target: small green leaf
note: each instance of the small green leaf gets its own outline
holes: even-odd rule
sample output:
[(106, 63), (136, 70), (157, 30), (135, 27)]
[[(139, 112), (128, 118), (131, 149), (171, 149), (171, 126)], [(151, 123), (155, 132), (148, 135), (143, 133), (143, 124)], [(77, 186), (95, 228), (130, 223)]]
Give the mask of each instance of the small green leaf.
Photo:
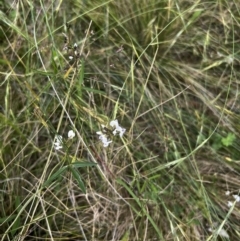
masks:
[(76, 168), (73, 168), (70, 166), (71, 171), (79, 186), (85, 195), (86, 193), (86, 189), (83, 182), (82, 182), (80, 173), (79, 172)]
[(232, 133), (228, 133), (227, 137), (226, 138), (222, 138), (221, 141), (223, 145), (227, 147), (233, 145), (234, 140), (235, 142), (236, 136)]
[[(11, 235), (14, 236), (16, 232), (19, 228), (21, 225), (21, 221), (20, 216), (16, 216), (18, 217), (15, 219), (11, 229)], [(15, 201), (16, 210), (19, 212), (21, 212), (21, 204), (19, 196), (16, 196)]]
[(129, 241), (130, 239), (129, 240), (130, 230), (127, 230), (124, 235), (120, 241)]
[(81, 86), (84, 80), (84, 60), (82, 60), (81, 65), (81, 67), (79, 75), (79, 82), (80, 86)]
[(75, 162), (69, 165), (73, 166), (75, 168), (88, 167), (95, 166), (98, 164), (91, 162)]
[(12, 213), (12, 215), (4, 217), (1, 217), (0, 219), (0, 223), (1, 225), (5, 223), (5, 222), (9, 222), (13, 220), (18, 216), (15, 214), (13, 215)]
[(192, 22), (196, 21), (201, 15), (201, 14), (204, 10), (203, 9), (199, 9), (195, 11), (190, 20)]
[(220, 140), (219, 142), (217, 141), (212, 144), (212, 148), (216, 151), (223, 147), (223, 146)]
[(198, 145), (202, 143), (202, 142), (206, 140), (206, 138), (202, 133), (199, 133), (198, 137), (197, 135), (197, 143), (196, 144)]
[(64, 166), (61, 168), (51, 176), (44, 182), (43, 187), (45, 187), (49, 185), (50, 184), (62, 174), (66, 171), (68, 167), (66, 166)]

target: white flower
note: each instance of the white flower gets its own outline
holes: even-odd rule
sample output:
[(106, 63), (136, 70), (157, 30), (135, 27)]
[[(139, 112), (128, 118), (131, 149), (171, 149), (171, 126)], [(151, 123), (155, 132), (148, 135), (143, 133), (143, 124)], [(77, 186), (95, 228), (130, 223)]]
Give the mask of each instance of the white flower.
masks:
[(229, 196), (230, 195), (230, 191), (226, 191), (225, 194), (225, 195)]
[(229, 238), (229, 236), (225, 229), (222, 228), (219, 232), (219, 234), (218, 232), (219, 236), (227, 238)]
[(121, 125), (120, 127), (117, 119), (116, 120), (112, 120), (110, 123), (110, 126), (114, 127), (116, 129), (113, 131), (113, 135), (116, 135), (119, 131), (119, 136), (122, 137), (126, 130), (126, 129), (121, 127)]
[(105, 127), (106, 129), (106, 126), (102, 124), (101, 123), (102, 131), (105, 132), (106, 132)]
[(115, 125), (116, 128), (120, 126), (119, 125), (117, 118), (116, 120), (112, 120), (110, 123), (110, 126), (114, 127)]
[(75, 132), (72, 130), (71, 129), (68, 133), (68, 137), (69, 139), (73, 139), (75, 136)]
[[(229, 238), (229, 236), (227, 232), (223, 227), (222, 229), (218, 231), (218, 235), (222, 237)], [(212, 232), (212, 233), (218, 230), (214, 229), (214, 230), (211, 228), (209, 228), (208, 231)]]
[(236, 195), (233, 195), (233, 198), (237, 201), (235, 202), (240, 202), (240, 196)]
[(228, 56), (225, 60), (228, 65), (229, 63), (229, 65), (233, 63), (234, 59), (232, 56)]
[(107, 139), (106, 135), (104, 134), (100, 131), (97, 131), (99, 132), (95, 132), (99, 135), (99, 138), (102, 142), (104, 147), (108, 147), (108, 146), (112, 141)]
[(227, 205), (228, 207), (232, 207), (233, 206), (233, 202), (229, 201), (228, 201)]
[(63, 149), (62, 142), (62, 136), (60, 135), (56, 135), (54, 139), (54, 143), (52, 144), (54, 144), (54, 148), (57, 150), (61, 149), (62, 147)]

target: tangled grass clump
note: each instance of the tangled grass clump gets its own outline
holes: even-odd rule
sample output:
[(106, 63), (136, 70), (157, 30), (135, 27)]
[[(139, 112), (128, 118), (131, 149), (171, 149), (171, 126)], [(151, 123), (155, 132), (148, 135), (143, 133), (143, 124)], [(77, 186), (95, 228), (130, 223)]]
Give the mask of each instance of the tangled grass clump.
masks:
[(0, 173), (1, 181), (0, 234), (1, 240), (38, 240), (42, 239), (61, 240), (117, 240), (121, 241), (136, 240), (239, 240), (239, 195), (240, 189), (239, 176), (240, 144), (239, 106), (239, 20), (240, 3), (225, 1), (140, 1), (121, 0), (97, 1), (39, 1), (15, 1), (10, 5), (7, 0), (0, 3), (1, 28), (0, 37), (1, 44), (0, 65), (1, 82), (0, 95), (0, 129)]

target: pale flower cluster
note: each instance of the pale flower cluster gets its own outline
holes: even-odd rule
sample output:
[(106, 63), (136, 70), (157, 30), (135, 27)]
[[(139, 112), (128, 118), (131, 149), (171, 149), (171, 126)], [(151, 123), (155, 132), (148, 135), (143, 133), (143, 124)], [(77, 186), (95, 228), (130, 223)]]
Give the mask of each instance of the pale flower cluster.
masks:
[(213, 227), (211, 228), (212, 227), (208, 228), (209, 233), (210, 232), (213, 233), (217, 233), (217, 235), (222, 236), (220, 237), (227, 238), (228, 240), (229, 236), (227, 232), (223, 227), (222, 227), (220, 230), (218, 226), (220, 225), (216, 222), (213, 222), (211, 226)]
[[(225, 238), (229, 238), (229, 236), (227, 232), (223, 227), (222, 230), (221, 228), (218, 232), (218, 235)], [(213, 233), (217, 231), (216, 229), (209, 228), (208, 230)]]
[(56, 135), (54, 139), (54, 143), (52, 144), (54, 144), (54, 148), (57, 150), (62, 149), (63, 145), (62, 147), (62, 136), (60, 135)]
[(101, 140), (101, 143), (102, 141), (104, 147), (108, 147), (108, 146), (112, 141), (107, 139), (107, 138), (106, 134), (105, 134), (100, 131), (97, 131), (99, 132), (95, 132), (99, 135), (99, 140)]
[[(56, 135), (54, 139), (54, 140), (53, 144), (55, 149), (58, 150), (62, 149), (63, 147), (63, 137), (60, 135)], [(75, 132), (72, 130), (71, 129), (68, 133), (68, 139), (73, 139), (75, 136)]]
[(234, 198), (236, 202), (240, 202), (240, 196), (238, 195), (233, 195), (233, 199)]
[(110, 126), (116, 129), (113, 131), (113, 135), (117, 135), (115, 134), (119, 133), (119, 136), (122, 137), (126, 130), (126, 129), (121, 127), (118, 122), (118, 120), (113, 120), (110, 122)]
[[(228, 201), (227, 205), (228, 207), (232, 207), (236, 201), (236, 203), (239, 202), (240, 202), (240, 196), (238, 195), (233, 195), (233, 198), (236, 200), (232, 201)], [(228, 191), (224, 194), (229, 195), (230, 195), (230, 192)]]
[[(117, 119), (115, 120), (110, 121), (109, 125), (113, 128), (112, 129), (111, 131), (114, 136), (118, 135), (122, 138), (124, 133), (126, 132), (126, 129), (121, 127), (119, 124)], [(99, 136), (99, 140), (102, 142), (103, 146), (104, 147), (108, 147), (111, 142), (112, 144), (112, 141), (108, 136), (106, 133), (106, 130), (104, 130), (105, 126), (102, 125), (103, 131), (98, 131), (95, 133)], [(63, 137), (60, 135), (56, 135), (54, 139), (53, 145), (56, 150), (59, 150), (63, 148)], [(75, 133), (73, 130), (69, 130), (71, 131), (68, 131), (68, 139), (72, 139), (75, 137)]]
[[(118, 120), (113, 120), (108, 124), (113, 128), (112, 132), (114, 136), (115, 135), (119, 134), (119, 135), (122, 139), (124, 132), (125, 134), (126, 129), (121, 127), (118, 122)], [(99, 135), (99, 139), (103, 144), (104, 147), (108, 147), (109, 144), (112, 143), (112, 140), (108, 139), (106, 133), (101, 132), (103, 131), (99, 131), (95, 133), (98, 135)], [(104, 128), (106, 126), (102, 126), (104, 130)]]

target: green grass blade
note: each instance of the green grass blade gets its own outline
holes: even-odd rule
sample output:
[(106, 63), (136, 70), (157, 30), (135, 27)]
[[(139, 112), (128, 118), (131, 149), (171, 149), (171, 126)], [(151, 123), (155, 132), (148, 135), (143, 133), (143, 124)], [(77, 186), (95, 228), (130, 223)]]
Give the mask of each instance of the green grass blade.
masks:
[(86, 189), (84, 184), (81, 178), (81, 174), (79, 172), (76, 168), (72, 168), (72, 166), (70, 169), (79, 186), (85, 195), (86, 193)]
[(124, 187), (134, 199), (138, 205), (139, 207), (140, 209), (141, 207), (141, 212), (143, 212), (147, 217), (154, 228), (159, 238), (163, 239), (163, 238), (162, 234), (157, 225), (149, 214), (144, 206), (144, 203), (141, 203), (140, 198), (136, 196), (132, 190), (128, 186), (128, 185), (121, 180), (119, 179), (117, 179), (117, 182), (123, 186), (124, 186)]
[(64, 166), (62, 167), (57, 171), (53, 174), (44, 182), (43, 187), (49, 186), (54, 180), (58, 179), (61, 175), (65, 173), (68, 168), (68, 166)]
[(69, 164), (74, 168), (79, 168), (88, 167), (92, 167), (98, 165), (96, 163), (86, 162), (76, 162)]

